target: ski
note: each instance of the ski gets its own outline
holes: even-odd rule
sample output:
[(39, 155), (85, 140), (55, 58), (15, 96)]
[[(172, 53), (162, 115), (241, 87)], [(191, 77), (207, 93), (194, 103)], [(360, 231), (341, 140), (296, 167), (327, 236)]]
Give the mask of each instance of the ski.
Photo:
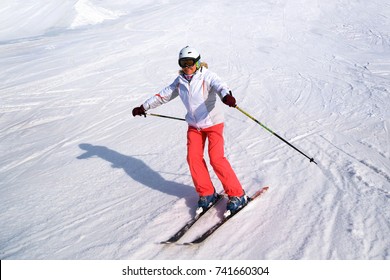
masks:
[(189, 245), (198, 244), (202, 242), (211, 235), (219, 228), (238, 213), (243, 209), (251, 202), (262, 195), (267, 191), (269, 187), (264, 187), (258, 191), (250, 197), (248, 199), (248, 203), (241, 208), (237, 211), (226, 216), (216, 224), (200, 236), (192, 241), (187, 243), (182, 244), (184, 245)]
[(222, 191), (221, 193), (218, 194), (218, 197), (214, 204), (202, 212), (198, 214), (197, 214), (190, 220), (178, 231), (171, 237), (168, 240), (160, 242), (162, 244), (170, 244), (178, 241), (200, 218), (212, 208), (219, 202), (221, 201), (224, 196)]

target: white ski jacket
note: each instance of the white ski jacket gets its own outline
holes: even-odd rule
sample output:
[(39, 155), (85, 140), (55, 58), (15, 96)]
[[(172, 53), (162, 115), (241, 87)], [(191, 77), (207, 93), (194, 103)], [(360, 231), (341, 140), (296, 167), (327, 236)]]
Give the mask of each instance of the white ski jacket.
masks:
[(220, 78), (214, 73), (204, 67), (202, 67), (195, 72), (190, 82), (185, 79), (183, 75), (179, 75), (172, 84), (164, 88), (157, 94), (145, 101), (143, 104), (144, 109), (147, 110), (155, 108), (170, 101), (180, 95), (180, 97), (187, 110), (186, 120), (189, 125), (198, 129), (206, 128), (224, 122), (224, 118), (222, 110), (220, 107), (221, 102), (217, 102), (217, 95), (221, 99), (229, 93), (229, 89), (226, 84), (222, 82)]

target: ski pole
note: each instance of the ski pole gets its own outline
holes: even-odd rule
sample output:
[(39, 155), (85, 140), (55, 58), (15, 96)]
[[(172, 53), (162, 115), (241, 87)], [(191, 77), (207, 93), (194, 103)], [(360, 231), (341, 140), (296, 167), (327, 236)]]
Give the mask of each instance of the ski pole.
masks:
[(177, 120), (184, 121), (186, 120), (182, 118), (180, 118), (169, 116), (163, 115), (151, 113), (145, 113), (148, 115), (152, 116), (165, 118)]
[(274, 132), (259, 121), (246, 112), (236, 105), (235, 108), (254, 121), (258, 124), (263, 128), (278, 138), (291, 147), (303, 155), (310, 160), (310, 162), (317, 164), (317, 162), (313, 159), (315, 158), (311, 158), (304, 153), (300, 150), (294, 146), (286, 140)]

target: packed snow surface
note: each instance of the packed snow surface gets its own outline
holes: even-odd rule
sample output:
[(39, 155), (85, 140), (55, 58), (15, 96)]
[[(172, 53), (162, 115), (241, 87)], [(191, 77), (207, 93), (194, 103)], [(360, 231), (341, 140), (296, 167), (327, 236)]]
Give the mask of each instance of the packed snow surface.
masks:
[[(389, 1), (313, 0), (244, 1), (114, 0), (31, 0), (21, 1), (1, 0), (0, 5), (0, 153), (0, 259), (390, 259), (390, 5)], [(319, 163), (314, 164), (237, 110), (226, 106), (225, 144), (227, 156), (248, 194), (266, 185), (270, 187), (267, 193), (222, 227), (203, 243), (195, 246), (161, 245), (194, 214), (197, 198), (186, 162), (186, 122), (150, 116), (133, 118), (131, 110), (174, 80), (178, 71), (177, 58), (179, 50), (187, 44), (197, 48), (211, 69), (229, 84), (240, 107)], [(190, 241), (222, 217), (223, 202), (200, 221), (179, 243)], [(182, 118), (186, 111), (178, 98), (152, 112)], [(223, 189), (211, 170), (216, 189)]]

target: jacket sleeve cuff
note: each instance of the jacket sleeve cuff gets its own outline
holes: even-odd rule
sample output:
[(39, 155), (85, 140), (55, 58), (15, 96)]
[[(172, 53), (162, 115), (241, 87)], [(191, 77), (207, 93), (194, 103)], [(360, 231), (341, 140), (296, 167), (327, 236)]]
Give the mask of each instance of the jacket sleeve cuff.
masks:
[(148, 103), (146, 102), (145, 101), (142, 105), (145, 110), (146, 111), (150, 109), (150, 107)]
[(223, 89), (221, 93), (221, 97), (223, 98), (227, 95), (229, 94), (229, 90), (227, 89)]

